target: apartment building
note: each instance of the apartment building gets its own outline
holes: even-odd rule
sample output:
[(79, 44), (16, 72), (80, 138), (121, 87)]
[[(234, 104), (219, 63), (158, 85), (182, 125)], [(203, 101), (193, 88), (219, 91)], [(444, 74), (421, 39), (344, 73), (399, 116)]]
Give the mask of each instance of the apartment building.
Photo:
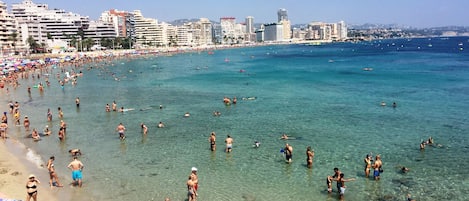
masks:
[(22, 48), (24, 46), (21, 39), (21, 34), (18, 29), (18, 24), (14, 16), (8, 13), (6, 4), (4, 2), (0, 1), (0, 56), (7, 55), (14, 53), (15, 49), (18, 50)]

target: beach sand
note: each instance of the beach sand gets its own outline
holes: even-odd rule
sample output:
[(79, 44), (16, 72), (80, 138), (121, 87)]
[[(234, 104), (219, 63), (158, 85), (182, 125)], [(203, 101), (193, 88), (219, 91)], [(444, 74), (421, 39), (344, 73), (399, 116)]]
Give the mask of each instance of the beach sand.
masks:
[(58, 189), (51, 189), (48, 184), (49, 180), (48, 173), (45, 168), (40, 169), (34, 168), (34, 164), (26, 164), (29, 162), (24, 158), (19, 157), (10, 150), (11, 148), (20, 150), (20, 148), (14, 140), (7, 139), (1, 141), (0, 150), (0, 199), (7, 200), (5, 199), (14, 200), (26, 200), (26, 190), (25, 186), (28, 179), (27, 177), (31, 174), (35, 174), (39, 181), (41, 182), (38, 189), (38, 200), (57, 201)]

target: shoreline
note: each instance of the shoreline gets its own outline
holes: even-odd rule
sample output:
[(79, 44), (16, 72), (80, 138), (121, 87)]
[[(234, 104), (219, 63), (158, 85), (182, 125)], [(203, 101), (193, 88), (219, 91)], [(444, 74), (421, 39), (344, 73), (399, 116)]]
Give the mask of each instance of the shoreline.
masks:
[(2, 146), (0, 146), (0, 152), (3, 152), (0, 156), (0, 163), (1, 167), (0, 172), (0, 200), (5, 199), (18, 201), (19, 200), (26, 200), (26, 191), (25, 186), (28, 175), (33, 174), (37, 177), (40, 182), (38, 189), (38, 199), (41, 200), (58, 201), (59, 196), (62, 197), (61, 189), (53, 188), (49, 188), (49, 176), (46, 169), (37, 167), (31, 162), (26, 159), (26, 154), (23, 153), (27, 152), (26, 147), (22, 147), (19, 141), (10, 138), (2, 141)]

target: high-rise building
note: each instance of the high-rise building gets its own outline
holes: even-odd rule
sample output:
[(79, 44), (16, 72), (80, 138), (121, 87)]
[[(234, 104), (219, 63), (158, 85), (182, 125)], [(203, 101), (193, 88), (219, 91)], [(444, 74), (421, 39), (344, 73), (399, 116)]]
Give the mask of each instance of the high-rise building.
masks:
[(287, 40), (291, 39), (292, 34), (290, 33), (292, 32), (291, 27), (291, 23), (288, 18), (287, 10), (283, 8), (282, 8), (277, 11), (278, 18), (278, 23), (282, 25), (283, 33), (283, 40)]
[(7, 12), (7, 8), (6, 4), (1, 1), (0, 2), (0, 56), (1, 56), (13, 53), (14, 50), (21, 46), (22, 46), (21, 39), (21, 35), (18, 31), (18, 25), (13, 15), (12, 15)]
[(254, 17), (250, 16), (249, 16), (245, 18), (246, 34), (245, 40), (247, 41), (254, 42), (256, 39), (256, 34), (253, 32), (255, 31), (254, 24)]
[(113, 9), (111, 9), (111, 10), (103, 12), (101, 15), (100, 20), (104, 22), (112, 23), (116, 31), (117, 37), (124, 37), (122, 38), (130, 37), (134, 31), (134, 19), (133, 14), (127, 11), (121, 11)]
[(220, 23), (222, 36), (222, 43), (234, 43), (234, 41), (237, 37), (235, 32), (235, 28), (236, 22), (234, 17), (224, 17), (220, 18)]
[(31, 1), (33, 0), (24, 0), (22, 3), (12, 4), (12, 13), (21, 25), (23, 27), (27, 27), (27, 32), (22, 35), (27, 37), (32, 36), (36, 41), (41, 42), (47, 41), (47, 35), (53, 39), (59, 39), (69, 41), (71, 40), (71, 36), (76, 36), (81, 31), (88, 28), (89, 24), (89, 20), (88, 17), (81, 16), (77, 14), (58, 9), (49, 9), (47, 4), (36, 4)]
[(280, 9), (279, 9), (277, 13), (278, 17), (278, 22), (280, 22), (284, 20), (288, 20), (288, 17), (287, 10), (283, 8), (282, 8)]
[(344, 21), (340, 21), (337, 23), (338, 35), (338, 39), (341, 40), (346, 40), (348, 36), (348, 31), (347, 26)]
[(145, 18), (142, 14), (140, 10), (133, 11), (135, 23), (135, 28), (136, 42), (139, 47), (146, 47), (153, 46), (155, 47), (160, 46), (164, 46), (169, 45), (168, 34), (168, 24), (163, 23), (159, 25), (156, 19), (149, 18)]
[(246, 29), (246, 33), (254, 33), (254, 17), (250, 16), (246, 17), (245, 21)]
[(283, 41), (284, 36), (283, 35), (283, 25), (279, 23), (273, 23), (269, 24), (264, 24), (264, 41)]

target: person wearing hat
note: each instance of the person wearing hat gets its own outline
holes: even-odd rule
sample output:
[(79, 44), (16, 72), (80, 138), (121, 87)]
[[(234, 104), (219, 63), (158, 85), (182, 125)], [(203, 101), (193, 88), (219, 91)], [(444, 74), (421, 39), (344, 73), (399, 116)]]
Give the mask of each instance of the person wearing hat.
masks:
[(196, 167), (192, 167), (191, 172), (191, 173), (190, 177), (192, 181), (194, 184), (195, 195), (197, 196), (198, 184), (198, 178), (197, 173), (198, 169)]
[(43, 131), (44, 135), (50, 135), (51, 134), (51, 130), (50, 130), (48, 125), (46, 125)]
[(39, 180), (36, 179), (35, 175), (32, 174), (28, 177), (29, 179), (26, 184), (27, 194), (27, 196), (26, 201), (30, 201), (32, 197), (34, 201), (37, 201), (37, 192), (38, 184), (40, 183)]

